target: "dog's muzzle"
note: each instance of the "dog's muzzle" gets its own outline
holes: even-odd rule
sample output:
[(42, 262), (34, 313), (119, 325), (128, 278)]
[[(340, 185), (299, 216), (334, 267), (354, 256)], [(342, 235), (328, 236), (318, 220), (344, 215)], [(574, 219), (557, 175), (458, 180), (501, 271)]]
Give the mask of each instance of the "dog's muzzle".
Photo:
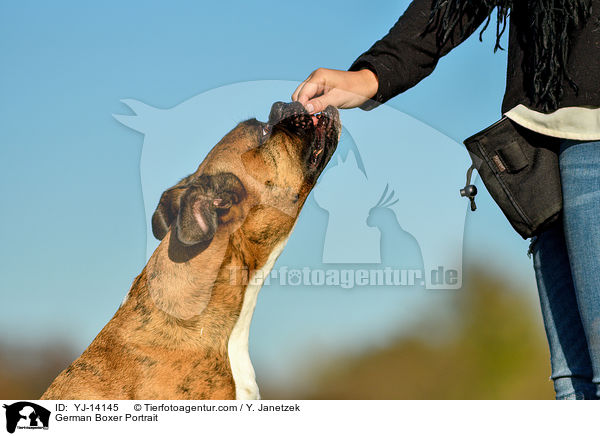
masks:
[(280, 128), (289, 134), (300, 138), (305, 146), (303, 152), (307, 171), (318, 175), (323, 170), (337, 146), (341, 130), (341, 126), (338, 109), (330, 105), (323, 111), (315, 115), (309, 114), (301, 103), (297, 102), (287, 103), (277, 102), (272, 105), (268, 123), (269, 126)]

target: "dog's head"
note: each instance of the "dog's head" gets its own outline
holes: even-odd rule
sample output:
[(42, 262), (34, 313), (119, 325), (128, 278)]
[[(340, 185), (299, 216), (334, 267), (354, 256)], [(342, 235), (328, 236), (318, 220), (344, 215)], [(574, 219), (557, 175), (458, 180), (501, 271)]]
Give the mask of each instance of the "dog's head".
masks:
[(224, 137), (209, 153), (196, 171), (163, 193), (152, 219), (153, 234), (156, 238), (163, 239), (171, 230), (171, 242), (174, 238), (184, 246), (207, 247), (219, 233), (230, 235), (239, 229), (243, 238), (251, 243), (271, 246), (290, 232), (304, 202), (336, 148), (341, 129), (338, 111), (331, 106), (317, 116), (309, 115), (300, 103), (287, 103), (277, 102), (272, 107), (268, 122), (262, 122), (252, 119), (242, 122)]

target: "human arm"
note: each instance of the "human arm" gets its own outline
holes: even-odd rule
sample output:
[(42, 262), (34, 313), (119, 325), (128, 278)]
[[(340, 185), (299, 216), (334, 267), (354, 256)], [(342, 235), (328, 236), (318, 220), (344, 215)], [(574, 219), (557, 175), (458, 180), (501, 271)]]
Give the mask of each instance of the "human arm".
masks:
[(364, 53), (356, 59), (348, 71), (332, 70), (320, 68), (312, 73), (294, 92), (292, 99), (302, 102), (311, 112), (318, 112), (330, 104), (340, 108), (360, 107), (369, 110), (412, 87), (433, 72), (440, 58), (445, 55), (469, 37), (489, 15), (493, 7), (486, 6), (484, 2), (466, 2), (465, 8), (449, 16), (456, 20), (456, 25), (446, 26), (451, 30), (445, 33), (440, 17), (444, 16), (444, 8), (430, 24), (431, 0), (415, 0), (410, 4), (405, 12), (385, 36)]

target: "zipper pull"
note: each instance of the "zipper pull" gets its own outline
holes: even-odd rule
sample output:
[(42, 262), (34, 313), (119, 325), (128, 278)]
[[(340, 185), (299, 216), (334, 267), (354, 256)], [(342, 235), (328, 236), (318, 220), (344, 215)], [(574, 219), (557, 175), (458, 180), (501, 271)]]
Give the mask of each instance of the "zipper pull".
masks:
[(460, 196), (469, 198), (471, 211), (475, 211), (476, 209), (475, 197), (477, 194), (477, 187), (471, 183), (471, 179), (472, 173), (475, 168), (475, 164), (472, 164), (470, 168), (467, 170), (466, 185), (464, 188), (460, 189)]

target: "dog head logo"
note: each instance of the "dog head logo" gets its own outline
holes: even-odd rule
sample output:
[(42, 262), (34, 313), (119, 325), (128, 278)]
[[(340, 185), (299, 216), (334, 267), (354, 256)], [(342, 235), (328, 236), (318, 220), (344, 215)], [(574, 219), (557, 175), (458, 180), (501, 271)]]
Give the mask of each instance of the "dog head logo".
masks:
[(48, 429), (51, 412), (43, 407), (31, 402), (21, 401), (23, 402), (17, 402), (10, 405), (4, 405), (6, 417), (6, 428), (9, 433), (14, 433), (16, 429)]
[[(457, 289), (461, 287), (463, 236), (467, 205), (457, 192), (464, 184), (465, 170), (470, 164), (469, 156), (461, 145), (429, 126), (391, 107), (382, 105), (375, 111), (348, 111), (344, 113), (344, 130), (336, 155), (321, 176), (306, 204), (300, 221), (284, 254), (287, 264), (324, 268), (329, 264), (336, 264), (342, 268), (363, 268), (362, 264), (412, 267), (399, 263), (407, 259), (408, 265), (420, 265), (424, 272), (425, 287), (429, 289)], [(151, 218), (165, 186), (173, 185), (175, 176), (189, 171), (189, 162), (200, 160), (231, 126), (233, 120), (245, 119), (288, 93), (298, 84), (284, 81), (258, 81), (234, 84), (208, 91), (169, 109), (158, 109), (134, 100), (123, 100), (135, 115), (114, 115), (123, 124), (144, 134), (141, 162), (141, 181), (148, 224), (147, 255), (156, 249), (156, 240), (152, 237)], [(458, 280), (447, 282), (432, 280), (441, 265), (447, 271), (457, 272)], [(377, 205), (386, 187), (395, 195), (390, 201)]]

